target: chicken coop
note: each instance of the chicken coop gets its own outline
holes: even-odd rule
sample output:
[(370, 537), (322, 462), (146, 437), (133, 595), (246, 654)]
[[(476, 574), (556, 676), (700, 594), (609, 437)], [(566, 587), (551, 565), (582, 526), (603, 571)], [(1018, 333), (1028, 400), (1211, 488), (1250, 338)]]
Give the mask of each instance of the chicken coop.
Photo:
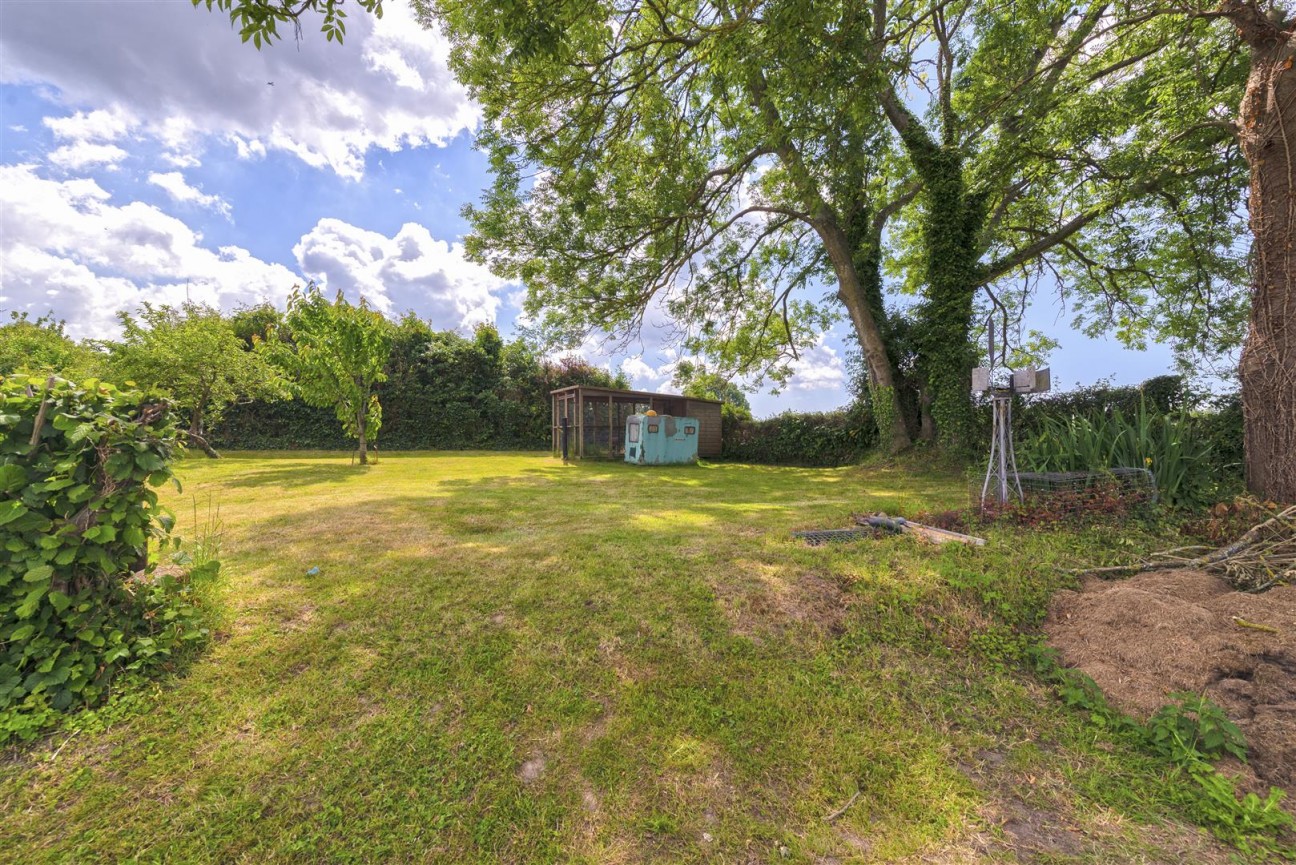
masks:
[(633, 415), (654, 411), (659, 414), (695, 419), (697, 423), (697, 455), (703, 458), (720, 457), (722, 445), (721, 401), (688, 396), (579, 385), (552, 390), (552, 450), (555, 455), (562, 455), (564, 428), (567, 434), (568, 455), (573, 458), (624, 459), (626, 422)]

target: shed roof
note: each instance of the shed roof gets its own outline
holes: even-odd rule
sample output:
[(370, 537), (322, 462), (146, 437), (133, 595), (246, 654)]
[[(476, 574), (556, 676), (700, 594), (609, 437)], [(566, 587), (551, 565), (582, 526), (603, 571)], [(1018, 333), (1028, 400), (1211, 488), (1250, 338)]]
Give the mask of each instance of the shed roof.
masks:
[(585, 395), (611, 396), (615, 398), (650, 398), (681, 399), (718, 404), (722, 404), (721, 400), (667, 393), (648, 392), (586, 385), (573, 385), (551, 391), (551, 395), (565, 394), (578, 391)]

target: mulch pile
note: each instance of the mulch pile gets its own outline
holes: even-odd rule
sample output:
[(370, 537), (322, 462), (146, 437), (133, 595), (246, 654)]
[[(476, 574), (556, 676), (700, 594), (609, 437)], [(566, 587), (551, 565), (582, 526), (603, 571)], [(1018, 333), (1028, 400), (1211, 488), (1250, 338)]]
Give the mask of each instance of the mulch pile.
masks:
[(1082, 670), (1096, 681), (1113, 705), (1144, 720), (1167, 702), (1172, 691), (1201, 692), (1221, 706), (1246, 736), (1254, 782), (1244, 774), (1241, 785), (1262, 792), (1270, 785), (1280, 787), (1296, 798), (1296, 586), (1279, 586), (1259, 594), (1237, 592), (1221, 577), (1195, 570), (1149, 571), (1121, 581), (1086, 577), (1080, 590), (1057, 592), (1044, 628), (1065, 664)]

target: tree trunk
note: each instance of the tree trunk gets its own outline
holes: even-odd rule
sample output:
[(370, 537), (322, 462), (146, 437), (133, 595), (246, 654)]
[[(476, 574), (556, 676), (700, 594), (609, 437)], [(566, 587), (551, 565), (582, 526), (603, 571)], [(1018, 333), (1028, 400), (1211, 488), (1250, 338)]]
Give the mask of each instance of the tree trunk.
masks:
[(213, 449), (206, 439), (202, 429), (202, 408), (195, 408), (191, 414), (191, 419), (187, 437), (202, 450), (207, 457), (215, 459), (220, 457), (219, 453)]
[(359, 463), (362, 465), (368, 465), (367, 443), (366, 412), (363, 406), (357, 413), (357, 430), (359, 442)]
[(1254, 7), (1228, 1), (1220, 8), (1238, 27), (1251, 52), (1251, 72), (1239, 114), (1239, 144), (1250, 168), (1250, 223), (1254, 238), (1251, 317), (1239, 367), (1244, 417), (1245, 464), (1248, 488), (1261, 499), (1296, 503), (1296, 182), (1296, 73), (1292, 70), (1296, 47), (1291, 31), (1273, 23)]
[(911, 444), (891, 363), (879, 324), (871, 308), (846, 236), (834, 222), (826, 225), (816, 225), (822, 238), (838, 279), (839, 287), (838, 295), (848, 310), (863, 353), (868, 377), (873, 412), (879, 428), (880, 443), (888, 453), (897, 453)]
[(913, 159), (924, 184), (923, 247), (926, 289), (923, 303), (918, 308), (917, 340), (925, 417), (934, 422), (935, 435), (942, 447), (956, 453), (967, 452), (973, 444), (974, 430), (971, 394), (971, 371), (975, 363), (975, 353), (969, 341), (975, 293), (978, 286), (979, 256), (975, 243), (984, 221), (983, 199), (966, 189), (961, 157), (952, 150), (930, 148)]

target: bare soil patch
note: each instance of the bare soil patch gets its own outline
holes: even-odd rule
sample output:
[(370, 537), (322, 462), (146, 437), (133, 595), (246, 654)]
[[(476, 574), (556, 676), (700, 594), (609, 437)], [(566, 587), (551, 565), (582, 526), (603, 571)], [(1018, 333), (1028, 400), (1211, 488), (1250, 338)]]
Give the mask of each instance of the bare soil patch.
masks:
[(1260, 594), (1235, 592), (1221, 579), (1196, 570), (1149, 572), (1119, 581), (1086, 580), (1079, 591), (1057, 592), (1044, 629), (1065, 663), (1090, 675), (1116, 707), (1144, 720), (1168, 701), (1173, 691), (1201, 692), (1220, 705), (1245, 734), (1249, 747), (1250, 765), (1260, 789), (1277, 786), (1296, 796), (1296, 586), (1280, 586)]

